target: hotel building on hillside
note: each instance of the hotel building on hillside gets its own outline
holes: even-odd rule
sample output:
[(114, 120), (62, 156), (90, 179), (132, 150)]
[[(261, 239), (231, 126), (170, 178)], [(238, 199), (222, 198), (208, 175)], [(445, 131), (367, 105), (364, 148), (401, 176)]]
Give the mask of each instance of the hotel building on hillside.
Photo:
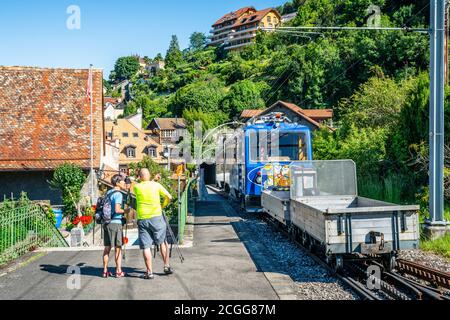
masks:
[(259, 27), (274, 28), (279, 26), (281, 22), (281, 16), (276, 9), (270, 8), (258, 11), (253, 7), (245, 7), (233, 12), (226, 14), (213, 24), (211, 31), (210, 41), (209, 45), (218, 46), (224, 45), (225, 50), (238, 50), (250, 44), (256, 37), (257, 31)]

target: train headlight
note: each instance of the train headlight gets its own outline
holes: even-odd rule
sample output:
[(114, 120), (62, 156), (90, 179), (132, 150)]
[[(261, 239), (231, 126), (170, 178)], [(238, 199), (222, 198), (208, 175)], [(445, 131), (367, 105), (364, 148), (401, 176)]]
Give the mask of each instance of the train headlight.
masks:
[(262, 173), (260, 172), (258, 172), (255, 181), (257, 184), (262, 184)]

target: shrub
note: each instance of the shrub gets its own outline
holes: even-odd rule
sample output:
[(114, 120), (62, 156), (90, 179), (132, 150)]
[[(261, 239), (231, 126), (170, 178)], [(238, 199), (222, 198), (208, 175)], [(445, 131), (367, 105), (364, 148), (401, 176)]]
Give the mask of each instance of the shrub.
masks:
[(77, 205), (80, 200), (80, 192), (86, 180), (86, 176), (85, 175), (80, 167), (73, 164), (66, 163), (60, 166), (55, 170), (52, 181), (50, 183), (51, 187), (60, 190), (62, 194), (62, 200), (65, 207), (65, 213), (72, 218), (77, 214)]

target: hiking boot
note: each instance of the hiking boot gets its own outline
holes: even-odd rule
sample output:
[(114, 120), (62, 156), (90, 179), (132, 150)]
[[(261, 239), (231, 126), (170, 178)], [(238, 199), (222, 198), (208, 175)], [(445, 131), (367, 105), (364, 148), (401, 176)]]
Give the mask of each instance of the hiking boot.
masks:
[(154, 278), (154, 277), (153, 273), (150, 273), (146, 272), (143, 277), (144, 279), (149, 280), (153, 280)]
[(169, 265), (168, 267), (164, 267), (164, 273), (167, 275), (173, 274), (174, 271), (173, 270)]

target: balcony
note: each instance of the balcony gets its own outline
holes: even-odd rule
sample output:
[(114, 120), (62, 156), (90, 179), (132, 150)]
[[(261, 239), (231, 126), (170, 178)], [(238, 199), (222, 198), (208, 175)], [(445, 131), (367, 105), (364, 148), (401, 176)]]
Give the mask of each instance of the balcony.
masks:
[(231, 45), (227, 47), (225, 47), (225, 50), (230, 50), (239, 48), (250, 45), (252, 42), (250, 41), (248, 42), (242, 43), (234, 45)]
[(230, 41), (235, 41), (245, 39), (251, 39), (256, 37), (256, 32), (254, 32), (250, 34), (242, 34), (230, 36)]
[(209, 45), (214, 45), (218, 44), (223, 43), (226, 41), (228, 41), (228, 38), (226, 37), (221, 39), (220, 39), (209, 42)]
[(232, 34), (235, 35), (240, 34), (248, 32), (252, 32), (252, 31), (256, 32), (257, 31), (259, 27), (255, 26), (250, 28), (240, 30), (238, 31), (234, 31), (233, 29)]
[(224, 30), (226, 30), (232, 28), (234, 24), (230, 24), (230, 25), (225, 26), (221, 28), (216, 28), (218, 29), (212, 28), (210, 31), (210, 33), (219, 33)]

